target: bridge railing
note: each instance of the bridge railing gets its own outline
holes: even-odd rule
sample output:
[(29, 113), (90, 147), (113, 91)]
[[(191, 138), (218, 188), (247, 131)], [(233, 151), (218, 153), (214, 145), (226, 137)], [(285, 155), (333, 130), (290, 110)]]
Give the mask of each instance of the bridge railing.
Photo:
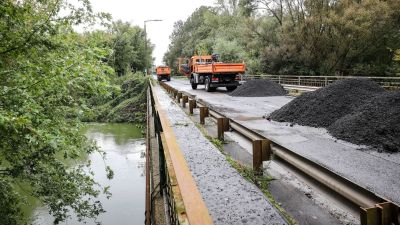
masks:
[(307, 76), (285, 75), (244, 75), (242, 80), (261, 79), (268, 79), (283, 85), (309, 86), (310, 87), (324, 87), (336, 81), (345, 79), (350, 78), (367, 78), (373, 80), (386, 89), (391, 90), (400, 90), (400, 77), (365, 77), (343, 76)]

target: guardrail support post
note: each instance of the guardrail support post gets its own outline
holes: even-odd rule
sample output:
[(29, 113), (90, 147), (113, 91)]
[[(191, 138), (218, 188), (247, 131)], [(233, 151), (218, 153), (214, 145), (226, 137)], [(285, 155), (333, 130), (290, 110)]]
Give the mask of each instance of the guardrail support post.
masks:
[(223, 140), (224, 138), (224, 121), (223, 119), (225, 118), (217, 118), (217, 133), (218, 139)]
[(267, 139), (263, 139), (262, 142), (262, 161), (267, 161), (271, 160), (272, 153), (271, 146), (271, 141)]
[(261, 172), (262, 172), (262, 140), (253, 140), (253, 144), (252, 142), (253, 148), (253, 170), (258, 173)]
[(367, 208), (361, 208), (360, 211), (360, 219), (361, 225), (399, 225), (399, 209), (397, 206), (390, 202), (385, 202), (377, 204), (376, 203), (375, 207)]
[(208, 108), (206, 107), (200, 107), (200, 124), (204, 125), (205, 123), (205, 117), (209, 116), (208, 115)]
[(223, 120), (223, 128), (224, 132), (227, 131), (229, 131), (229, 127), (230, 129), (229, 124), (229, 119), (227, 118), (222, 118)]
[(182, 98), (182, 93), (178, 92), (177, 97), (177, 102), (180, 103), (180, 99)]
[(363, 225), (380, 225), (378, 218), (378, 208), (374, 207), (370, 208), (361, 208), (360, 217), (360, 224)]
[(189, 102), (189, 111), (191, 115), (193, 114), (193, 110), (196, 106), (196, 101), (194, 99), (190, 99)]
[(178, 94), (176, 90), (173, 90), (173, 98), (175, 99), (177, 95)]
[(183, 96), (182, 99), (182, 107), (185, 108), (186, 106), (187, 101), (188, 103), (188, 96)]

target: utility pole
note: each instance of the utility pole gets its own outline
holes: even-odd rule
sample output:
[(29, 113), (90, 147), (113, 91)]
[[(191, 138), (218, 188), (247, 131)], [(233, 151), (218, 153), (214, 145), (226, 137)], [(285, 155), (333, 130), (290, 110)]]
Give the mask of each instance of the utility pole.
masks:
[(145, 43), (145, 67), (144, 71), (145, 75), (146, 75), (150, 74), (148, 69), (148, 65), (149, 63), (147, 59), (147, 55), (148, 47), (147, 39), (146, 24), (148, 22), (159, 22), (163, 20), (160, 19), (154, 19), (150, 20), (145, 20), (144, 23), (144, 27)]

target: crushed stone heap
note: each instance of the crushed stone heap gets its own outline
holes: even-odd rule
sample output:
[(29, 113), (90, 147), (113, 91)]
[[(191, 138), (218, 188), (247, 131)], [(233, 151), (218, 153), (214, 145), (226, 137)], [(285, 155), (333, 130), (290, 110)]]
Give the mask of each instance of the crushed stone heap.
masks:
[(352, 112), (367, 101), (377, 95), (385, 92), (385, 90), (376, 83), (368, 79), (359, 78), (355, 79), (347, 79), (338, 81), (326, 87), (317, 90), (313, 92), (307, 92), (296, 98), (278, 110), (274, 111), (268, 118), (280, 122), (287, 122), (296, 123), (300, 125), (316, 127), (327, 127), (340, 118)]
[(381, 151), (394, 152), (400, 152), (400, 92), (386, 92), (371, 99), (351, 113), (339, 119), (330, 126), (329, 125), (328, 130), (335, 138), (342, 139), (357, 144), (362, 144), (372, 146)]
[(241, 97), (256, 97), (277, 96), (282, 96), (287, 94), (286, 90), (279, 84), (272, 81), (262, 79), (258, 79), (256, 80), (250, 80), (246, 82), (240, 86), (235, 90), (233, 92), (229, 93), (230, 96)]

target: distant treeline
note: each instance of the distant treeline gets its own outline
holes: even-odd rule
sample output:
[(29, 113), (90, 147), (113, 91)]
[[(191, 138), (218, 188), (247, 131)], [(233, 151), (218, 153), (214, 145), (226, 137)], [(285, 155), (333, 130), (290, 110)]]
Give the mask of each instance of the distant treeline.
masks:
[(176, 21), (168, 52), (164, 56), (165, 63), (175, 69), (177, 57), (189, 57), (194, 54), (202, 54), (219, 53), (222, 61), (245, 61), (248, 68), (248, 73), (255, 74), (259, 73), (305, 75), (354, 75), (393, 76), (400, 73), (400, 0), (388, 0), (384, 1), (376, 0), (217, 0), (215, 7), (200, 7), (185, 21)]

